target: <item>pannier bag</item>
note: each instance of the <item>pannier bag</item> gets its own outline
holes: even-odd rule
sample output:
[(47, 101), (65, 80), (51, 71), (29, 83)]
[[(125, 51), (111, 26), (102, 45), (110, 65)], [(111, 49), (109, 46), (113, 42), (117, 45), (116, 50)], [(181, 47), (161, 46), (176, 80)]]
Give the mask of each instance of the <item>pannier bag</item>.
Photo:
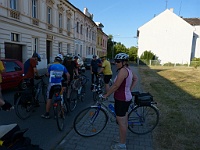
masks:
[(144, 93), (136, 92), (132, 92), (132, 96), (135, 96), (135, 101), (133, 102), (137, 105), (142, 106), (147, 106), (151, 105), (151, 103), (153, 100), (153, 96), (149, 93)]

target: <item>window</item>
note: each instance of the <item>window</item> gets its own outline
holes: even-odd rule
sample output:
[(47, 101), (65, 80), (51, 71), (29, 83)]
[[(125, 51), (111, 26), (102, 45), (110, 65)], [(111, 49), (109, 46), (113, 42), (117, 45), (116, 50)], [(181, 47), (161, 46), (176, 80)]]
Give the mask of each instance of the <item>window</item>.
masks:
[(63, 14), (59, 13), (59, 28), (62, 28), (62, 15)]
[(11, 41), (18, 42), (19, 42), (19, 34), (13, 33), (11, 33)]
[(62, 43), (60, 41), (58, 44), (58, 53), (61, 53), (62, 51)]
[(83, 25), (81, 23), (80, 32), (82, 34), (83, 34), (83, 30), (82, 32), (83, 28)]
[(9, 61), (5, 61), (7, 62), (4, 62), (5, 66), (5, 72), (13, 72), (18, 71), (23, 69), (17, 64), (17, 63)]
[(84, 46), (80, 45), (80, 55), (82, 56), (83, 55), (82, 48)]
[(38, 38), (33, 38), (33, 52), (38, 52)]
[(38, 16), (37, 12), (38, 6), (38, 0), (32, 0), (32, 16), (33, 18), (37, 18)]
[(72, 28), (70, 26), (71, 22), (70, 18), (67, 18), (67, 31), (70, 32), (70, 28)]
[(76, 30), (78, 34), (79, 32), (79, 22), (77, 22), (77, 25)]
[(67, 44), (67, 52), (69, 55), (70, 51), (70, 44)]
[(88, 27), (86, 30), (86, 37), (88, 37)]
[(17, 10), (17, 0), (10, 0), (10, 8), (16, 10)]
[(78, 44), (76, 44), (75, 55), (79, 54), (78, 53)]
[(49, 7), (47, 7), (47, 23), (50, 24), (52, 23), (51, 17), (52, 9)]

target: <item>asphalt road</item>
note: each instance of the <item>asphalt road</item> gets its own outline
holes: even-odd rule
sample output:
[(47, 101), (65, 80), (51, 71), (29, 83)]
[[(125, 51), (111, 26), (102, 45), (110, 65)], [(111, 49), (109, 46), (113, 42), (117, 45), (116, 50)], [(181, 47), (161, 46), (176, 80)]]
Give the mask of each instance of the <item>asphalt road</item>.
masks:
[[(8, 112), (0, 111), (0, 125), (4, 125), (8, 124), (17, 123), (20, 127), (22, 129), (26, 128), (30, 129), (24, 135), (30, 138), (31, 138), (32, 144), (35, 144), (41, 146), (39, 147), (45, 150), (48, 149), (54, 149), (59, 142), (61, 142), (64, 137), (70, 132), (73, 127), (73, 120), (77, 113), (84, 108), (94, 103), (93, 99), (92, 98), (92, 91), (91, 93), (90, 88), (91, 80), (87, 84), (86, 93), (84, 102), (79, 101), (77, 105), (77, 108), (66, 117), (65, 122), (65, 127), (63, 131), (59, 131), (57, 127), (56, 121), (53, 117), (53, 110), (52, 108), (50, 114), (52, 117), (49, 119), (44, 119), (40, 117), (45, 111), (45, 107), (44, 103), (41, 103), (39, 108), (36, 108), (35, 112), (26, 120), (22, 120), (17, 117), (14, 110), (12, 110)], [(12, 89), (12, 90), (3, 91), (2, 93), (5, 100), (7, 100), (13, 104), (14, 98), (14, 93), (16, 93), (16, 89)], [(85, 73), (85, 75), (89, 77), (90, 80), (90, 71), (88, 69)], [(113, 73), (114, 73), (113, 78), (115, 75), (115, 67), (112, 68), (114, 68)]]

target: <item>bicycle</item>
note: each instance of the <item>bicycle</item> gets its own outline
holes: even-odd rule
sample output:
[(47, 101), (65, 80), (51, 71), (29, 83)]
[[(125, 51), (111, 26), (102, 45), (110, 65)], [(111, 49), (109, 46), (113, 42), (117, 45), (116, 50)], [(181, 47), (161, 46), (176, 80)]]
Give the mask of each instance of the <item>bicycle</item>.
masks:
[[(99, 97), (99, 94), (104, 93), (105, 93), (105, 86), (103, 78), (103, 74), (99, 74), (97, 77), (97, 79), (95, 83), (95, 85), (94, 83), (92, 89), (93, 95), (93, 99), (94, 101), (98, 101)], [(112, 86), (113, 83), (112, 79), (110, 79), (109, 84), (109, 86)]]
[[(131, 132), (139, 135), (146, 134), (152, 131), (157, 125), (159, 121), (159, 112), (157, 107), (155, 106), (156, 102), (153, 101), (153, 97), (148, 93), (146, 93), (132, 92), (133, 97), (135, 97), (135, 101), (131, 103), (128, 115), (128, 128)], [(103, 101), (104, 99), (100, 93), (100, 97), (99, 101), (97, 101), (96, 105), (86, 108), (78, 113), (74, 120), (73, 126), (76, 133), (82, 136), (86, 137), (90, 137), (98, 134), (105, 128), (107, 123), (110, 116), (109, 117), (108, 111), (115, 119), (116, 117), (115, 112), (113, 107), (112, 104), (106, 105)], [(112, 117), (111, 120), (112, 122)]]
[[(79, 76), (75, 76), (74, 80), (71, 83), (71, 87), (70, 85), (71, 90), (70, 95), (70, 103), (73, 102), (75, 104), (75, 101), (77, 105), (77, 100), (79, 100), (83, 102), (84, 101), (84, 97), (86, 92), (86, 85), (89, 80), (85, 75), (81, 74)], [(75, 109), (76, 105), (73, 106), (75, 107), (71, 109), (73, 111)]]
[(56, 120), (59, 131), (62, 131), (64, 129), (64, 125), (65, 115), (68, 111), (68, 109), (66, 101), (63, 101), (65, 100), (61, 98), (61, 85), (55, 85), (50, 88), (53, 88), (54, 93), (53, 95), (53, 99), (52, 97), (53, 103), (54, 117)]
[(47, 90), (47, 85), (44, 80), (45, 76), (46, 75), (41, 75), (43, 76), (39, 76), (39, 78), (35, 78), (36, 80), (40, 80), (32, 87), (30, 87), (30, 79), (28, 79), (24, 80), (24, 84), (25, 83), (27, 88), (21, 91), (17, 92), (14, 96), (14, 102), (15, 112), (18, 117), (23, 120), (24, 120), (30, 117), (31, 113), (32, 113), (36, 106), (36, 103), (39, 102), (39, 97), (42, 90), (43, 102), (46, 103), (47, 95), (46, 96)]

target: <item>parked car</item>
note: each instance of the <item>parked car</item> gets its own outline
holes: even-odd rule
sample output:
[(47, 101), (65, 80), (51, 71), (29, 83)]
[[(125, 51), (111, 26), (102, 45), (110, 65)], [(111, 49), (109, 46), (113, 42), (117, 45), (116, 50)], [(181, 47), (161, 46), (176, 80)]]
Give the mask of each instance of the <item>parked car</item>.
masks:
[(20, 87), (20, 89), (23, 83), (24, 70), (24, 66), (23, 63), (15, 59), (1, 59), (1, 61), (2, 61), (5, 68), (5, 70), (2, 74), (2, 82), (1, 84), (2, 90), (8, 89), (16, 87)]

